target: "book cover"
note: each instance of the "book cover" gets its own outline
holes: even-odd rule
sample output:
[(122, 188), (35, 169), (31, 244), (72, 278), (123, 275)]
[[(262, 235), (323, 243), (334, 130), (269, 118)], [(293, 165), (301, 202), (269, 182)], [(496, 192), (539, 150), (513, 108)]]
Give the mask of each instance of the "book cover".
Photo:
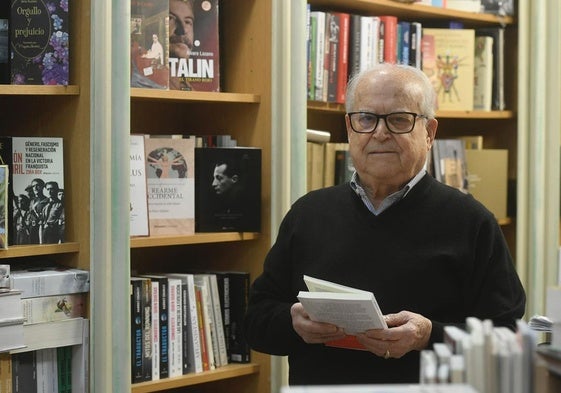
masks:
[(131, 0), (131, 73), (130, 87), (165, 89), (169, 88), (169, 66), (168, 62), (169, 42), (169, 0)]
[(56, 348), (57, 354), (56, 353), (57, 361), (57, 373), (58, 385), (59, 389), (58, 393), (72, 393), (72, 381), (71, 377), (72, 365), (72, 347), (68, 346)]
[(398, 45), (397, 26), (398, 20), (396, 16), (390, 15), (383, 15), (379, 16), (380, 20), (384, 33), (383, 32), (384, 39), (383, 62), (395, 64), (397, 61), (397, 49)]
[(206, 322), (204, 316), (204, 311), (202, 289), (200, 286), (195, 286), (195, 291), (198, 323), (201, 349), (202, 367), (203, 371), (210, 371), (210, 358), (211, 354), (209, 354), (209, 343), (207, 342), (209, 338), (206, 332), (205, 326)]
[(322, 101), (323, 95), (324, 80), (325, 46), (326, 36), (325, 32), (326, 20), (326, 12), (320, 11), (312, 11), (311, 15), (316, 21), (316, 25), (315, 46), (316, 50), (315, 55), (315, 73), (314, 87), (313, 89), (315, 93), (313, 99), (317, 101)]
[(75, 268), (71, 268), (64, 266), (31, 266), (27, 267), (21, 266), (15, 266), (10, 275), (10, 283), (11, 287), (22, 291), (22, 299), (33, 297), (89, 292), (90, 286), (90, 278), (89, 271)]
[(0, 249), (8, 249), (8, 238), (10, 229), (9, 228), (11, 219), (10, 219), (8, 206), (9, 184), (8, 185), (9, 177), (9, 167), (6, 165), (0, 165)]
[(214, 370), (217, 366), (216, 360), (217, 350), (217, 339), (212, 305), (212, 301), (210, 295), (209, 281), (207, 276), (203, 274), (195, 274), (194, 279), (196, 291), (199, 291), (200, 295), (200, 303), (202, 318), (202, 334), (205, 336), (203, 341), (206, 348), (206, 354), (208, 358), (208, 370)]
[(169, 5), (170, 18), (169, 25), (169, 40), (170, 44), (169, 55), (170, 79), (170, 90), (202, 91), (217, 92), (221, 91), (220, 70), (221, 59), (220, 55), (219, 0), (190, 1), (170, 0)]
[(474, 76), (474, 110), (481, 110), (490, 111), (492, 107), (493, 79), (493, 37), (489, 36), (476, 36), (475, 39)]
[(130, 236), (149, 236), (149, 230), (148, 203), (147, 194), (146, 161), (144, 142), (144, 135), (132, 134), (130, 136), (130, 227)]
[(460, 110), (469, 111), (473, 110), (474, 72), (474, 61), (475, 49), (474, 44), (475, 30), (467, 29), (423, 28), (423, 49), (423, 60), (422, 69), (430, 78), (437, 93), (439, 110)]
[(246, 363), (250, 362), (250, 348), (244, 337), (243, 330), (243, 323), (248, 301), (250, 281), (250, 276), (248, 272), (236, 271), (221, 271), (215, 273), (217, 277), (218, 289), (220, 296), (226, 344), (228, 358), (228, 362), (235, 363)]
[(36, 351), (28, 351), (26, 352), (12, 354), (12, 386), (14, 393), (25, 392), (33, 393), (37, 391), (37, 372), (36, 368), (37, 366)]
[(37, 393), (59, 393), (57, 363), (57, 352), (56, 348), (44, 348), (36, 351)]
[(55, 321), (30, 324), (23, 324), (25, 347), (20, 349), (12, 350), (12, 353), (17, 353), (33, 351), (44, 348), (48, 348), (73, 345), (82, 345), (84, 341), (83, 334), (84, 325), (90, 322), (86, 319), (81, 317)]
[(458, 189), (465, 193), (468, 193), (468, 168), (466, 158), (466, 151), (464, 141), (460, 139), (435, 139), (433, 146), (433, 161), (435, 178), (443, 183)]
[(14, 214), (14, 222), (18, 225), (15, 236), (16, 244), (52, 244), (64, 242), (65, 234), (64, 171), (64, 160), (63, 139), (59, 137), (12, 137), (12, 165), (13, 195), (16, 207)]
[(194, 154), (195, 138), (184, 138), (180, 136), (159, 137), (151, 136), (145, 136), (146, 167), (149, 223), (151, 236), (160, 235), (182, 235), (194, 233), (195, 225), (195, 163)]
[(197, 232), (217, 232), (226, 231), (249, 232), (259, 232), (261, 228), (261, 148), (238, 147), (234, 148), (195, 148), (196, 171), (195, 176), (195, 223)]
[(337, 67), (338, 71), (337, 76), (337, 90), (335, 98), (335, 102), (344, 104), (346, 96), (346, 88), (349, 75), (349, 52), (350, 20), (350, 14), (346, 13), (340, 13), (340, 31), (338, 63)]
[(41, 0), (11, 0), (10, 29), (11, 61), (11, 83), (18, 85), (69, 85), (70, 58), (69, 31), (69, 1), (51, 2), (45, 2)]
[(488, 36), (493, 37), (493, 77), (492, 110), (505, 110), (506, 106), (504, 90), (505, 52), (504, 54), (505, 46), (505, 29), (501, 27), (489, 27), (487, 28), (480, 28), (476, 29), (476, 36)]
[(168, 302), (169, 300), (168, 325), (169, 338), (168, 345), (169, 367), (169, 377), (174, 377), (183, 375), (182, 364), (183, 355), (182, 320), (182, 284), (180, 279), (170, 277), (168, 281)]
[(151, 380), (155, 381), (160, 379), (160, 317), (159, 313), (160, 307), (159, 305), (160, 301), (160, 290), (159, 281), (150, 279), (151, 297), (150, 296), (151, 304), (151, 349), (152, 353), (151, 366)]
[(21, 299), (21, 304), (23, 315), (26, 324), (42, 322), (49, 322), (59, 320), (86, 316), (87, 304), (87, 293), (75, 293), (59, 295), (34, 297)]
[(220, 295), (218, 289), (218, 280), (216, 274), (208, 274), (210, 286), (210, 295), (212, 303), (213, 313), (217, 335), (218, 353), (218, 360), (217, 362), (219, 366), (224, 366), (228, 364), (228, 359), (226, 347), (226, 340), (224, 326), (224, 322), (222, 316), (222, 308)]
[[(18, 244), (17, 241), (16, 234), (19, 229), (23, 228), (25, 220), (24, 219), (25, 215), (20, 215), (16, 208), (18, 199), (14, 198), (13, 185), (13, 175), (11, 170), (12, 166), (12, 137), (8, 136), (0, 136), (0, 165), (8, 165), (8, 217), (13, 219), (8, 219), (8, 223), (9, 227), (7, 233), (7, 242), (8, 246)], [(24, 233), (24, 238), (25, 240), (28, 236)]]
[(317, 44), (317, 15), (313, 14), (308, 3), (307, 10), (307, 16), (308, 20), (307, 25), (307, 97), (308, 100), (314, 100), (315, 96), (315, 70), (317, 50), (316, 46)]
[(80, 345), (72, 345), (71, 349), (72, 353), (71, 364), (71, 392), (82, 392), (89, 393), (89, 379), (90, 369), (89, 365), (90, 349), (90, 327), (89, 320), (84, 319), (82, 324), (81, 335), (82, 340)]

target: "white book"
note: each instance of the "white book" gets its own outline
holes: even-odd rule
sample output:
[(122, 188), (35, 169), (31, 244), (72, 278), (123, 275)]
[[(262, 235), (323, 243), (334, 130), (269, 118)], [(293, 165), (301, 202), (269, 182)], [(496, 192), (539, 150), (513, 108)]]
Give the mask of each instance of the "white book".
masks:
[(433, 350), (429, 349), (423, 349), (420, 354), (420, 376), (419, 380), (421, 385), (431, 384), (435, 384), (437, 382), (438, 362), (436, 355)]
[(74, 293), (89, 292), (90, 284), (90, 280), (89, 271), (81, 269), (58, 266), (49, 266), (42, 268), (36, 267), (18, 270), (12, 270), (10, 277), (10, 283), (11, 287), (22, 291), (22, 299), (30, 297), (47, 296)]
[(324, 66), (325, 42), (325, 33), (326, 13), (322, 11), (312, 11), (311, 14), (315, 17), (317, 21), (316, 42), (316, 53), (315, 84), (315, 101), (322, 101), (323, 90)]
[(168, 325), (169, 339), (168, 354), (169, 352), (169, 377), (171, 377), (183, 375), (182, 364), (182, 315), (181, 280), (178, 278), (169, 278), (168, 285), (169, 313)]
[(160, 380), (160, 316), (159, 312), (160, 306), (159, 304), (160, 300), (160, 291), (159, 282), (156, 280), (151, 280), (151, 291), (152, 289), (151, 298), (152, 302), (151, 307), (151, 313), (152, 321), (151, 325), (152, 335), (152, 380)]
[(217, 276), (214, 274), (209, 274), (210, 288), (215, 323), (217, 335), (218, 350), (219, 358), (219, 365), (224, 366), (228, 364), (228, 358), (226, 344), (225, 332), (223, 320), (222, 315), (222, 308), (220, 300), (220, 296), (218, 286)]
[(479, 110), (490, 111), (492, 108), (493, 86), (493, 37), (489, 36), (476, 36), (475, 39), (474, 76), (474, 101), (473, 105), (475, 110)]
[(89, 320), (85, 319), (82, 328), (82, 343), (79, 345), (75, 345), (72, 347), (71, 374), (71, 384), (73, 393), (89, 393), (89, 365), (90, 333)]
[(23, 330), (24, 318), (12, 318), (0, 321), (0, 352), (14, 350), (26, 347), (25, 346), (25, 339)]
[(31, 323), (47, 322), (59, 320), (86, 316), (87, 304), (87, 292), (67, 294), (26, 298), (21, 300), (21, 304), (23, 311), (23, 315), (26, 324)]
[(466, 331), (456, 326), (452, 325), (445, 325), (444, 328), (444, 342), (449, 345), (451, 349), (454, 354), (463, 354), (463, 345), (462, 347), (464, 337), (468, 335)]
[(47, 348), (36, 351), (36, 369), (37, 389), (37, 393), (58, 393), (58, 377), (57, 354), (56, 348)]
[(471, 339), (471, 353), (472, 355), (470, 363), (468, 365), (469, 374), (472, 378), (468, 379), (467, 382), (473, 385), (478, 391), (483, 392), (485, 391), (485, 350), (484, 346), (485, 344), (483, 332), (483, 325), (482, 321), (474, 317), (468, 317), (466, 320), (466, 327)]
[(23, 318), (23, 311), (21, 301), (21, 291), (16, 289), (10, 289), (12, 290), (0, 291), (0, 323), (2, 320), (19, 319)]
[(209, 284), (206, 275), (200, 274), (195, 274), (194, 277), (196, 287), (200, 288), (201, 292), (201, 307), (204, 324), (203, 327), (203, 332), (204, 332), (209, 365), (209, 369), (212, 370), (216, 368), (215, 351), (215, 346), (217, 346), (216, 337), (216, 333), (213, 333), (214, 329), (214, 321), (212, 303), (210, 296)]
[(25, 347), (20, 349), (12, 350), (11, 353), (16, 353), (42, 349), (45, 348), (54, 348), (62, 346), (75, 345), (83, 344), (83, 325), (88, 323), (88, 320), (83, 318), (73, 318), (71, 319), (23, 325), (24, 339)]
[(183, 273), (172, 273), (167, 276), (180, 279), (185, 289), (185, 299), (186, 303), (182, 309), (186, 311), (184, 327), (187, 327), (187, 334), (183, 334), (186, 340), (188, 363), (186, 372), (194, 372), (195, 373), (204, 371), (203, 370), (199, 324), (197, 312), (194, 277), (193, 274)]
[(465, 383), (465, 360), (463, 355), (457, 354), (453, 354), (450, 359), (450, 383)]
[(144, 135), (136, 134), (130, 134), (130, 149), (129, 153), (130, 157), (130, 236), (149, 236), (149, 231), (148, 208), (146, 174), (145, 154), (144, 141)]
[(352, 334), (372, 329), (386, 329), (387, 325), (373, 293), (320, 279), (304, 275), (304, 280), (310, 292), (303, 291), (299, 291), (298, 298), (311, 318), (316, 321), (332, 323), (344, 329), (346, 333)]

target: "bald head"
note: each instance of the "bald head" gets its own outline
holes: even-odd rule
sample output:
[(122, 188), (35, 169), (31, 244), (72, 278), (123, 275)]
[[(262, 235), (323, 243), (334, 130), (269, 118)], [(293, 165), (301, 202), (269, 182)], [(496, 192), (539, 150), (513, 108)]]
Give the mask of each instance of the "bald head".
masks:
[(362, 109), (354, 107), (357, 100), (357, 94), (369, 94), (369, 91), (376, 89), (376, 85), (384, 80), (394, 80), (399, 87), (395, 94), (415, 104), (421, 114), (423, 114), (430, 118), (434, 118), (435, 114), (436, 95), (433, 87), (427, 76), (419, 69), (411, 66), (382, 63), (376, 65), (353, 76), (348, 82), (346, 94), (346, 111), (350, 112)]

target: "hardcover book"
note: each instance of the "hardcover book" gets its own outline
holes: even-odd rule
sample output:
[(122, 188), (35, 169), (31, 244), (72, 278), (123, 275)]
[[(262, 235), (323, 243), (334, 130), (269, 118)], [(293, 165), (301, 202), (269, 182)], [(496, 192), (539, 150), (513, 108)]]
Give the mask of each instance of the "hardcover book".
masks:
[(89, 292), (90, 282), (89, 271), (75, 268), (71, 268), (63, 266), (47, 266), (43, 267), (35, 266), (26, 268), (17, 266), (12, 271), (10, 277), (10, 286), (22, 291), (22, 299), (32, 297), (47, 296), (76, 293)]
[(195, 233), (195, 163), (194, 154), (195, 138), (185, 138), (179, 135), (166, 137), (146, 136), (145, 141), (147, 188), (150, 231), (150, 235), (182, 235)]
[(249, 232), (259, 232), (261, 228), (261, 148), (237, 147), (235, 148), (195, 148), (195, 164), (197, 169), (195, 173), (195, 223), (197, 232), (217, 232), (226, 231)]
[(169, 40), (169, 0), (131, 0), (131, 87), (165, 89), (169, 88), (169, 67), (168, 62)]
[(475, 36), (474, 79), (474, 109), (489, 111), (492, 109), (493, 77), (493, 37), (489, 36)]
[(185, 2), (177, 0), (169, 0), (170, 15), (169, 28), (169, 38), (170, 46), (169, 51), (170, 89), (175, 90), (200, 91), (219, 92), (221, 88), (220, 77), (219, 10), (219, 0), (212, 0)]
[(430, 78), (437, 93), (439, 110), (462, 110), (469, 111), (473, 110), (474, 72), (474, 61), (475, 49), (474, 45), (475, 33), (474, 29), (459, 29), (423, 28), (422, 49), (423, 56), (422, 69)]
[(147, 194), (146, 164), (145, 159), (144, 135), (132, 134), (130, 136), (130, 227), (130, 236), (149, 236), (149, 230), (148, 205)]
[(12, 137), (12, 151), (11, 174), (13, 185), (13, 203), (15, 207), (13, 213), (14, 233), (14, 244), (52, 244), (64, 242), (65, 233), (64, 168), (63, 139), (59, 137)]
[(23, 310), (23, 315), (26, 324), (42, 322), (49, 322), (59, 320), (86, 316), (87, 302), (87, 294), (84, 292), (70, 294), (25, 298), (21, 300), (21, 306)]
[(18, 85), (69, 85), (69, 61), (70, 57), (69, 34), (69, 1), (51, 2), (45, 2), (41, 0), (11, 0), (10, 28), (11, 62), (11, 83)]

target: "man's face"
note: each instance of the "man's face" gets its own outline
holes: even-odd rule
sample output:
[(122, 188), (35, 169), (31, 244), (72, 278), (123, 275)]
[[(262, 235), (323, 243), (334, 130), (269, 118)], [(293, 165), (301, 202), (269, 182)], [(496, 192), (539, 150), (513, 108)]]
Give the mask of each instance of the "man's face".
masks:
[[(436, 132), (437, 121), (433, 119), (428, 121), (421, 118), (417, 118), (412, 132), (405, 134), (393, 134), (387, 129), (385, 121), (380, 119), (377, 127), (373, 133), (367, 134), (358, 134), (351, 129), (347, 115), (346, 117), (347, 132), (349, 141), (349, 147), (355, 168), (361, 180), (368, 184), (401, 186), (415, 176), (422, 168)], [(354, 111), (366, 111), (378, 114), (384, 114), (400, 111), (405, 111), (419, 113), (419, 108), (416, 102), (407, 92), (407, 84), (391, 76), (387, 75), (370, 75), (360, 81), (355, 93), (355, 106)]]
[(44, 185), (39, 182), (32, 182), (32, 186), (33, 192), (35, 196), (41, 196), (43, 195), (43, 191)]
[(223, 173), (226, 171), (226, 164), (222, 164), (215, 167), (214, 172), (212, 186), (215, 191), (218, 195), (222, 194), (228, 191), (236, 181), (235, 177), (230, 177)]
[(194, 33), (194, 14), (190, 3), (179, 0), (170, 0), (169, 5), (169, 29), (170, 35), (169, 39), (170, 51), (170, 57), (177, 58), (188, 58), (193, 47)]
[(50, 197), (53, 198), (57, 197), (58, 192), (58, 188), (51, 184), (48, 184), (46, 187), (47, 192)]

